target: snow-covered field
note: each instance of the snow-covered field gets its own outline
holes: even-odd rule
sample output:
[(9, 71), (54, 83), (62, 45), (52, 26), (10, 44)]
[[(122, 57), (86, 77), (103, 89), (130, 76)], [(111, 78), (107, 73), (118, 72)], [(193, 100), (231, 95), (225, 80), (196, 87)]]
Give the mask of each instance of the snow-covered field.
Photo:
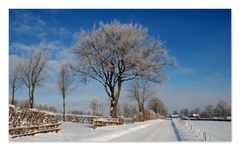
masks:
[[(80, 141), (87, 142), (103, 142), (107, 141), (116, 142), (151, 142), (174, 141), (202, 141), (196, 137), (192, 131), (187, 128), (184, 124), (179, 123), (175, 121), (167, 120), (150, 120), (152, 121), (147, 121), (139, 123), (130, 124), (114, 126), (100, 127), (93, 130), (92, 125), (88, 124), (75, 123), (65, 122), (62, 123), (60, 132), (56, 133), (52, 133), (40, 134), (34, 136), (30, 136), (14, 138), (8, 139), (12, 142), (72, 142), (76, 142)], [(209, 130), (213, 130), (213, 133), (217, 131), (213, 126), (212, 128), (208, 128)], [(232, 135), (230, 131), (226, 130), (226, 135)], [(200, 123), (198, 127), (205, 127), (199, 122), (195, 124)], [(228, 140), (228, 137), (222, 140)], [(222, 126), (221, 124), (217, 126)]]
[(219, 121), (192, 121), (188, 120), (187, 122), (191, 124), (197, 128), (202, 129), (200, 130), (204, 131), (210, 135), (212, 135), (214, 139), (212, 140), (217, 141), (231, 141), (231, 122)]

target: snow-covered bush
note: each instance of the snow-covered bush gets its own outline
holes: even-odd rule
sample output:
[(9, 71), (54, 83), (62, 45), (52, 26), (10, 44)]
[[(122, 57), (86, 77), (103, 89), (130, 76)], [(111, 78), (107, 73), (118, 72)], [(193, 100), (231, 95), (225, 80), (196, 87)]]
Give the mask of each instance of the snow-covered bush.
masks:
[(157, 119), (157, 117), (156, 113), (151, 110), (147, 109), (145, 109), (144, 115), (144, 119), (147, 120)]
[(136, 113), (133, 118), (134, 122), (140, 122), (148, 120), (157, 119), (162, 119), (165, 117), (159, 114), (157, 114), (153, 111), (148, 109), (145, 109), (144, 111), (144, 115), (143, 117), (143, 113), (139, 112)]
[(144, 118), (142, 112), (137, 112), (133, 117), (133, 121), (136, 122), (140, 122), (144, 121)]

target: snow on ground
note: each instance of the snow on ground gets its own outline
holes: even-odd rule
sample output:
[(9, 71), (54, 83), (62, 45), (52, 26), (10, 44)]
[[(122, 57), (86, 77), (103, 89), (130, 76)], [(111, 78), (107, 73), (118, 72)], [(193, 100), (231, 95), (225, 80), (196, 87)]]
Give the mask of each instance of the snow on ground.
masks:
[[(10, 141), (36, 142), (40, 141), (45, 142), (50, 142), (69, 141), (73, 142), (82, 141), (134, 141), (176, 141), (176, 137), (173, 131), (169, 125), (171, 121), (159, 120), (150, 120), (152, 121), (147, 121), (139, 123), (115, 126), (100, 127), (96, 129), (92, 129), (92, 125), (88, 124), (73, 123), (67, 122), (63, 122), (61, 126), (61, 131), (58, 133), (54, 133), (40, 134), (33, 136), (29, 136), (10, 139)], [(113, 140), (118, 138), (120, 140)], [(134, 138), (138, 137), (138, 139)]]
[[(117, 142), (145, 142), (182, 141), (204, 141), (196, 133), (197, 130), (190, 130), (186, 125), (184, 121), (178, 121), (173, 119), (173, 121), (169, 120), (154, 120), (142, 122), (137, 123), (114, 126), (100, 127), (93, 129), (91, 124), (84, 124), (78, 123), (64, 122), (60, 125), (61, 129), (58, 133), (48, 133), (38, 134), (34, 136), (30, 136), (14, 138), (8, 139), (12, 142), (60, 142), (102, 142), (106, 141)], [(188, 123), (193, 125), (194, 129), (199, 128), (203, 131), (206, 132), (214, 137), (214, 141), (231, 141), (231, 122), (207, 121), (187, 121)]]
[(197, 128), (202, 129), (200, 130), (204, 131), (213, 136), (213, 140), (216, 141), (231, 141), (231, 122), (219, 121), (192, 121), (189, 120), (185, 121), (191, 124)]

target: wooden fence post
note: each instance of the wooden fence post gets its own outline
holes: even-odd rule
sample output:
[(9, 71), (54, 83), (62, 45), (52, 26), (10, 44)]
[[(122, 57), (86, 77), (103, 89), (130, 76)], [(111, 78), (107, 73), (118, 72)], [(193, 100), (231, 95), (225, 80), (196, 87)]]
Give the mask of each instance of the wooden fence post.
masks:
[(208, 141), (207, 140), (206, 132), (203, 132), (203, 135), (204, 141)]

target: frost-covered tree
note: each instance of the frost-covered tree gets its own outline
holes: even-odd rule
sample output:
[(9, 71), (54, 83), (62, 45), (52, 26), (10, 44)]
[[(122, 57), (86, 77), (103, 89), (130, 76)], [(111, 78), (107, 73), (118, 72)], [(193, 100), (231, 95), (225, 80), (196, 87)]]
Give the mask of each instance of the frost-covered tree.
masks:
[(52, 106), (42, 105), (41, 104), (39, 105), (34, 106), (39, 110), (51, 111), (52, 112), (56, 113), (57, 111), (56, 107)]
[(104, 111), (105, 107), (104, 103), (100, 100), (96, 99), (92, 99), (90, 102), (89, 106), (92, 111), (92, 114), (95, 115), (103, 115), (105, 110)]
[(212, 118), (214, 114), (214, 109), (213, 105), (207, 105), (205, 108), (207, 115), (209, 118)]
[(105, 112), (105, 104), (101, 101), (99, 101), (97, 107), (97, 111), (99, 115), (103, 115)]
[(61, 66), (58, 74), (57, 85), (59, 91), (62, 96), (63, 100), (63, 121), (65, 121), (66, 104), (66, 96), (76, 87), (74, 74), (72, 72), (69, 68), (69, 65), (66, 64)]
[(189, 114), (189, 110), (187, 108), (183, 108), (185, 109), (180, 110), (180, 115), (184, 116), (188, 116)]
[(30, 108), (30, 105), (29, 100), (20, 100), (18, 101), (17, 102), (17, 107), (19, 107), (21, 109), (25, 109), (28, 108), (26, 109)]
[(91, 100), (89, 107), (90, 107), (93, 113), (93, 115), (96, 115), (98, 105), (98, 101), (96, 99), (92, 99), (94, 100)]
[(215, 115), (218, 117), (226, 118), (230, 113), (229, 111), (230, 111), (228, 104), (224, 101), (222, 100), (220, 100), (217, 104), (214, 110)]
[(139, 112), (141, 112), (144, 117), (144, 113), (145, 107), (144, 109), (145, 103), (146, 101), (153, 96), (154, 92), (150, 85), (150, 82), (147, 80), (133, 80), (131, 84), (129, 85), (128, 94), (129, 92), (129, 97), (135, 100), (136, 100), (137, 104), (138, 104)]
[(201, 114), (201, 109), (199, 108), (195, 108), (195, 109), (191, 111), (191, 114)]
[[(21, 78), (20, 74), (21, 76), (21, 69), (19, 64), (16, 64), (16, 65), (10, 73), (9, 80), (10, 84), (10, 88), (12, 95), (11, 104), (14, 105), (15, 105), (15, 94), (19, 88), (20, 88), (22, 84)], [(19, 61), (18, 63), (20, 63)]]
[(80, 41), (77, 42), (73, 49), (73, 51), (76, 55), (78, 59), (78, 63), (72, 66), (73, 70), (86, 80), (90, 78), (95, 80), (103, 86), (111, 102), (110, 111), (111, 116), (116, 117), (117, 113), (117, 107), (123, 83), (133, 79), (141, 77), (153, 82), (160, 83), (165, 78), (164, 71), (165, 67), (173, 64), (173, 59), (168, 55), (168, 51), (163, 48), (163, 44), (160, 40), (156, 40), (150, 37), (147, 29), (138, 24), (128, 23), (130, 24), (123, 24), (117, 21), (114, 21), (110, 23), (100, 23), (99, 26), (95, 27), (90, 31), (83, 30), (81, 33)]
[(124, 103), (123, 108), (123, 115), (128, 118), (129, 117), (131, 116), (131, 109), (128, 103)]
[(167, 112), (167, 108), (163, 102), (163, 101), (158, 98), (155, 97), (150, 99), (148, 104), (148, 108), (153, 111), (157, 114), (159, 114), (163, 116), (165, 116)]
[(46, 68), (48, 60), (46, 55), (45, 55), (43, 51), (35, 51), (32, 53), (26, 58), (25, 59), (21, 65), (21, 79), (24, 84), (28, 89), (28, 93), (29, 99), (30, 108), (33, 108), (34, 100), (34, 95), (36, 87), (40, 86), (43, 81), (45, 80), (46, 76), (47, 75), (43, 72)]
[(129, 118), (129, 117), (133, 117), (137, 112), (136, 106), (133, 104), (131, 104), (127, 102), (126, 102), (122, 105), (123, 109), (123, 116)]

